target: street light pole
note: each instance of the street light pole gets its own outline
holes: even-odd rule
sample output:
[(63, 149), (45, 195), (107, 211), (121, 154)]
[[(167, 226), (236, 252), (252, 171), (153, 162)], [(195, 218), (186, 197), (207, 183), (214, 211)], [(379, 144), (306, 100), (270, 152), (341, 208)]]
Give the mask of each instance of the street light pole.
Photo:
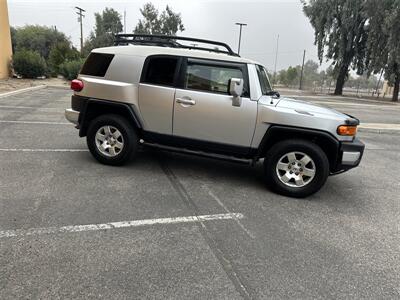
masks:
[(238, 47), (238, 54), (240, 54), (241, 43), (242, 29), (243, 26), (247, 26), (247, 24), (245, 23), (236, 23), (234, 24), (240, 26), (239, 40)]

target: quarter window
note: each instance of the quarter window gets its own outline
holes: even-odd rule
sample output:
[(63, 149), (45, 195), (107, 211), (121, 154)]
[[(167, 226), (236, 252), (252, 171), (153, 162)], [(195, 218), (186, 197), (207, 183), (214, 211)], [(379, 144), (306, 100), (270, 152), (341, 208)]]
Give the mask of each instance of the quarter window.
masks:
[(262, 94), (265, 95), (269, 95), (272, 91), (272, 90), (268, 77), (267, 72), (263, 66), (257, 65), (256, 67), (259, 80), (261, 86)]
[(145, 68), (145, 73), (142, 82), (157, 85), (174, 86), (174, 80), (178, 63), (178, 58), (172, 57), (153, 57), (148, 60), (147, 65)]
[(232, 67), (218, 66), (198, 64), (189, 62), (187, 69), (185, 80), (185, 88), (189, 89), (198, 90), (216, 93), (221, 93), (228, 94), (229, 90), (229, 79), (235, 78), (244, 79), (244, 75), (240, 67)]
[(92, 52), (88, 57), (85, 62), (80, 72), (80, 74), (100, 77), (104, 77), (114, 56), (113, 54), (96, 53)]

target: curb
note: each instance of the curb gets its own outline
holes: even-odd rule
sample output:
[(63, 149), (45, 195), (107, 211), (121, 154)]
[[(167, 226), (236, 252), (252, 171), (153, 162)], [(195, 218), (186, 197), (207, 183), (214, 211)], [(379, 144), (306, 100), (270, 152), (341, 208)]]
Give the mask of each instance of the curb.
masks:
[(41, 85), (37, 86), (31, 87), (20, 89), (13, 91), (0, 94), (0, 98), (2, 98), (6, 97), (23, 93), (31, 91), (43, 89), (47, 87), (47, 85)]

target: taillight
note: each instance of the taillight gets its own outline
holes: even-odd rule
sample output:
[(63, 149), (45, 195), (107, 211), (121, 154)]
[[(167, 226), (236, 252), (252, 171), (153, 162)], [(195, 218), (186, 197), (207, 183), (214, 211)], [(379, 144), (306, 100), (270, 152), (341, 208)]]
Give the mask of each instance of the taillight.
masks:
[(83, 81), (82, 81), (78, 79), (75, 79), (71, 81), (71, 88), (72, 90), (77, 92), (81, 91), (84, 87), (84, 85)]

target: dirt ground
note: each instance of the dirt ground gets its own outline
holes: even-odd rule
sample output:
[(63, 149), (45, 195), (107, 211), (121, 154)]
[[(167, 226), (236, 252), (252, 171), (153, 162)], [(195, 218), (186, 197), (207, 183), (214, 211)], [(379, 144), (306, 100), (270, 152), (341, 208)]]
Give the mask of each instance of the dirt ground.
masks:
[(0, 80), (0, 94), (3, 93), (9, 92), (20, 89), (36, 86), (42, 85), (55, 86), (64, 86), (68, 87), (69, 86), (69, 82), (64, 79), (57, 78), (41, 79), (23, 79), (11, 78), (4, 80)]

